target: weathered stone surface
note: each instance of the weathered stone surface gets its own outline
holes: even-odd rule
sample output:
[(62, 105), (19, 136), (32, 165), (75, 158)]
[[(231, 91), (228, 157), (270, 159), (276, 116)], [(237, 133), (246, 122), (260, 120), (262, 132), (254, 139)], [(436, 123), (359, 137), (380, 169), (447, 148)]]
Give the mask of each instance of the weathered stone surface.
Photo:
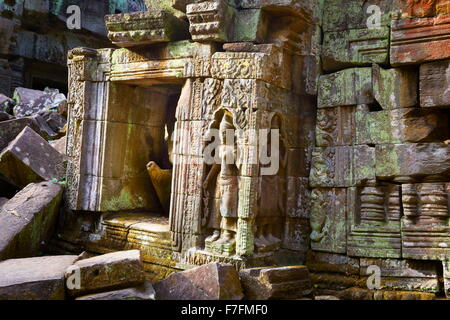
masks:
[(145, 283), (141, 285), (136, 287), (118, 290), (83, 296), (76, 298), (76, 300), (155, 300), (155, 292), (152, 285), (149, 281), (145, 281)]
[(403, 143), (405, 144), (383, 145), (377, 145), (375, 149), (376, 157), (376, 175), (378, 179), (393, 179), (396, 181), (410, 181), (416, 179), (428, 178), (437, 181), (447, 181), (450, 173), (450, 145), (443, 143)]
[(0, 300), (65, 300), (65, 282), (64, 275), (68, 267), (72, 265), (77, 258), (74, 254), (65, 256), (50, 256), (19, 259), (12, 259), (0, 262)]
[(320, 148), (315, 148), (312, 154), (312, 162), (309, 180), (312, 187), (347, 187), (355, 185), (360, 185), (367, 181), (375, 180), (375, 148), (365, 145), (359, 145), (357, 146), (344, 146)]
[(410, 68), (399, 68), (385, 69), (377, 65), (373, 65), (373, 86), (374, 96), (376, 100), (381, 106), (384, 109), (392, 109), (414, 107), (418, 105), (418, 86), (419, 82), (417, 70)]
[(0, 154), (0, 173), (9, 180), (19, 186), (25, 186), (30, 183), (44, 180), (61, 179), (64, 174), (63, 156), (56, 151), (51, 145), (31, 129), (26, 127), (22, 131)]
[(324, 36), (322, 56), (323, 68), (327, 71), (332, 71), (341, 69), (346, 67), (359, 66), (367, 66), (373, 63), (384, 64), (388, 63), (389, 51), (389, 27), (383, 27), (370, 29), (366, 27), (362, 29), (355, 29), (333, 32), (325, 32)]
[(443, 59), (448, 59), (450, 56), (450, 40), (448, 36), (450, 32), (450, 15), (444, 15), (441, 17), (431, 17), (394, 20), (391, 27), (391, 36), (390, 63), (394, 66), (413, 64), (417, 64), (425, 62)]
[(319, 78), (318, 91), (318, 108), (334, 107), (341, 106), (348, 106), (360, 104), (369, 104), (374, 101), (372, 83), (372, 68), (354, 68), (352, 69), (348, 69), (328, 75), (324, 75)]
[(307, 260), (306, 264), (310, 272), (315, 272), (322, 273), (320, 272), (338, 273), (346, 275), (359, 275), (360, 271), (360, 263), (359, 258), (350, 257), (345, 254), (341, 254), (322, 252), (310, 250), (307, 255)]
[(125, 251), (115, 252), (78, 261), (74, 264), (73, 272), (68, 270), (65, 277), (70, 279), (71, 273), (79, 271), (80, 279), (80, 288), (68, 288), (68, 291), (71, 296), (82, 296), (87, 294), (108, 291), (135, 286), (144, 283), (145, 277), (142, 260), (139, 250), (131, 250)]
[(181, 272), (172, 274), (166, 279), (154, 284), (157, 300), (241, 300), (243, 297), (239, 276), (233, 265), (221, 263), (210, 263), (205, 265)]
[(312, 288), (308, 270), (305, 266), (290, 266), (288, 267), (262, 268), (244, 269), (239, 272), (245, 296), (246, 299), (253, 300), (293, 299), (298, 299), (310, 296)]
[(450, 107), (450, 59), (445, 61), (441, 61), (423, 64), (420, 67), (420, 101), (421, 107)]
[(35, 256), (40, 252), (42, 244), (49, 240), (57, 219), (62, 193), (62, 187), (57, 184), (50, 182), (43, 182), (35, 184), (30, 184), (18, 193), (1, 208), (0, 215), (0, 224), (4, 229), (0, 235), (0, 260), (11, 258), (17, 258)]
[(337, 253), (345, 253), (347, 250), (347, 227), (346, 223), (347, 205), (347, 194), (345, 188), (320, 189), (316, 188), (311, 191), (311, 208), (310, 221), (312, 231), (310, 235), (312, 250)]
[(449, 127), (449, 121), (448, 114), (442, 111), (428, 110), (417, 108), (405, 108), (390, 110), (385, 110), (374, 112), (370, 112), (370, 106), (366, 105), (361, 105), (357, 107), (356, 116), (356, 144), (393, 144), (407, 142), (438, 142), (443, 141), (447, 138)]
[(129, 47), (145, 45), (156, 43), (174, 41), (188, 39), (188, 24), (181, 19), (166, 11), (154, 10), (150, 11), (108, 15), (105, 18), (106, 26), (108, 30), (108, 38), (116, 45), (122, 47)]
[(341, 31), (353, 29), (362, 29), (371, 26), (370, 21), (368, 21), (368, 17), (374, 12), (371, 10), (370, 6), (374, 5), (378, 6), (382, 15), (380, 22), (381, 26), (389, 26), (391, 21), (390, 15), (392, 6), (392, 0), (377, 0), (363, 3), (358, 0), (329, 0), (324, 2), (323, 13), (323, 21), (322, 23), (324, 32), (335, 31)]

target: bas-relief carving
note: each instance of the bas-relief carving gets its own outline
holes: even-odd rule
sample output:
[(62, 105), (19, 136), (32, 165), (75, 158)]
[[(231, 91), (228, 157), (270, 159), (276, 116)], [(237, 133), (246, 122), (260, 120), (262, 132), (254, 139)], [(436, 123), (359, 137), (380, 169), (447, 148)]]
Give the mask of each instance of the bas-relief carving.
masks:
[(227, 130), (234, 130), (233, 117), (231, 113), (225, 111), (219, 125), (220, 142), (219, 151), (220, 164), (213, 164), (209, 172), (203, 185), (203, 187), (206, 193), (210, 186), (214, 182), (214, 200), (212, 209), (209, 216), (208, 227), (214, 231), (205, 241), (205, 246), (207, 250), (221, 254), (230, 255), (234, 253), (236, 244), (237, 221), (238, 215), (239, 184), (238, 169), (235, 163), (228, 159), (235, 159), (236, 149), (234, 145), (227, 144)]

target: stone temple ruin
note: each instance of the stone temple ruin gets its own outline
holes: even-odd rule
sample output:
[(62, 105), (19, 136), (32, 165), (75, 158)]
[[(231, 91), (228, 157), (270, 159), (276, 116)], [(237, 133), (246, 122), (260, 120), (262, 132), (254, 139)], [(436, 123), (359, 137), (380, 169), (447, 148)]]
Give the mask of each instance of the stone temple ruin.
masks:
[[(370, 0), (276, 0), (148, 1), (147, 10), (104, 16), (111, 48), (97, 49), (78, 47), (68, 51), (68, 112), (65, 186), (57, 229), (46, 250), (54, 254), (78, 254), (84, 250), (92, 255), (139, 249), (147, 277), (151, 282), (174, 281), (174, 273), (217, 262), (231, 264), (238, 270), (246, 298), (299, 298), (309, 285), (314, 295), (332, 295), (344, 299), (442, 299), (450, 295), (450, 1)], [(225, 151), (215, 154), (216, 162), (208, 164), (204, 157), (213, 130), (220, 132), (215, 141), (225, 148), (227, 130), (238, 131), (230, 153), (239, 153), (239, 161), (227, 162)], [(264, 133), (268, 151), (274, 144), (279, 154), (276, 174), (263, 174), (269, 165), (253, 159), (262, 145), (247, 132)], [(271, 272), (281, 272), (288, 266), (287, 278), (296, 290), (273, 294), (248, 283), (276, 281)], [(374, 268), (380, 271), (381, 286), (371, 288), (369, 276)], [(268, 136), (271, 129), (280, 132), (277, 141)]]

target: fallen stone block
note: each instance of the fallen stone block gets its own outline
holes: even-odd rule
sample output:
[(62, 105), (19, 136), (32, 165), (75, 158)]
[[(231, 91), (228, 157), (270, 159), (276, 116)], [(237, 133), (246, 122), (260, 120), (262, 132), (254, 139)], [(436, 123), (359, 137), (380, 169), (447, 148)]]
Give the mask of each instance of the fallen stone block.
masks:
[(0, 300), (65, 300), (65, 295), (64, 274), (67, 268), (73, 263), (77, 256), (73, 255), (63, 255), (61, 256), (49, 256), (19, 259), (12, 259), (0, 262)]
[(142, 284), (145, 280), (145, 276), (142, 259), (139, 250), (130, 250), (126, 251), (115, 252), (90, 258), (77, 261), (72, 268), (73, 271), (68, 271), (65, 277), (69, 279), (74, 274), (79, 271), (79, 287), (68, 288), (68, 291), (71, 296), (79, 297), (84, 295), (132, 287)]
[(7, 113), (3, 111), (0, 111), (0, 122), (5, 121), (12, 120), (14, 117)]
[(18, 259), (12, 259), (0, 262), (0, 300), (65, 300), (65, 280), (64, 275), (68, 267), (76, 260), (77, 256), (73, 255), (68, 255), (64, 256), (49, 256)]
[(0, 260), (12, 258), (18, 258), (34, 256), (40, 252), (42, 244), (49, 240), (57, 219), (62, 193), (62, 187), (56, 183), (48, 182), (41, 182), (43, 183), (30, 184), (18, 193), (10, 200), (3, 205), (0, 212), (0, 226), (2, 226), (2, 231), (0, 234)]
[(52, 142), (50, 142), (50, 145), (61, 154), (64, 155), (66, 155), (66, 140), (67, 142), (66, 136), (65, 136), (61, 138)]
[(39, 115), (35, 115), (35, 116), (23, 118), (9, 120), (0, 122), (0, 150), (3, 150), (11, 141), (15, 139), (20, 132), (27, 126), (33, 129), (37, 133), (45, 139), (48, 139), (56, 135), (48, 126), (43, 118)]
[(15, 104), (14, 100), (11, 99), (5, 95), (1, 93), (0, 94), (0, 111), (7, 112), (5, 113), (11, 114), (12, 112), (12, 110)]
[(155, 300), (155, 291), (152, 285), (149, 281), (145, 281), (142, 285), (136, 287), (118, 290), (89, 295), (76, 298), (76, 300)]
[(304, 266), (290, 266), (286, 267), (244, 269), (239, 272), (246, 299), (253, 300), (294, 299), (298, 299), (310, 296), (312, 292), (312, 285), (309, 276), (308, 269)]
[(182, 272), (174, 273), (165, 279), (156, 283), (154, 286), (157, 300), (241, 300), (243, 296), (238, 274), (235, 268), (231, 264), (217, 263), (214, 262)]
[(65, 103), (65, 96), (58, 91), (54, 89), (47, 89), (43, 91), (30, 89), (20, 87), (15, 89), (14, 96), (14, 100), (18, 103), (13, 109), (14, 116), (18, 118), (29, 116), (43, 111), (48, 110), (55, 108), (58, 109), (60, 105)]
[(23, 187), (31, 183), (45, 180), (60, 179), (65, 175), (64, 162), (63, 156), (58, 152), (45, 140), (29, 127), (25, 127), (22, 131), (0, 154), (0, 174), (13, 183), (19, 186)]
[(58, 133), (63, 129), (67, 122), (66, 118), (65, 118), (60, 114), (57, 112), (51, 111), (47, 111), (49, 112), (45, 112), (42, 116), (51, 130), (57, 133)]

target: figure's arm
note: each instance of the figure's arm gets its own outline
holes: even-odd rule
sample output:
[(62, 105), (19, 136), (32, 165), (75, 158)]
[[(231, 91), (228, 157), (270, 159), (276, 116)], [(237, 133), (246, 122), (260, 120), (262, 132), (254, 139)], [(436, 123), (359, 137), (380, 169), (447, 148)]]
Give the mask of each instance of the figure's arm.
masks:
[(203, 184), (203, 188), (206, 189), (208, 188), (210, 184), (212, 179), (213, 179), (219, 174), (221, 167), (221, 165), (219, 164), (214, 164), (208, 174)]

